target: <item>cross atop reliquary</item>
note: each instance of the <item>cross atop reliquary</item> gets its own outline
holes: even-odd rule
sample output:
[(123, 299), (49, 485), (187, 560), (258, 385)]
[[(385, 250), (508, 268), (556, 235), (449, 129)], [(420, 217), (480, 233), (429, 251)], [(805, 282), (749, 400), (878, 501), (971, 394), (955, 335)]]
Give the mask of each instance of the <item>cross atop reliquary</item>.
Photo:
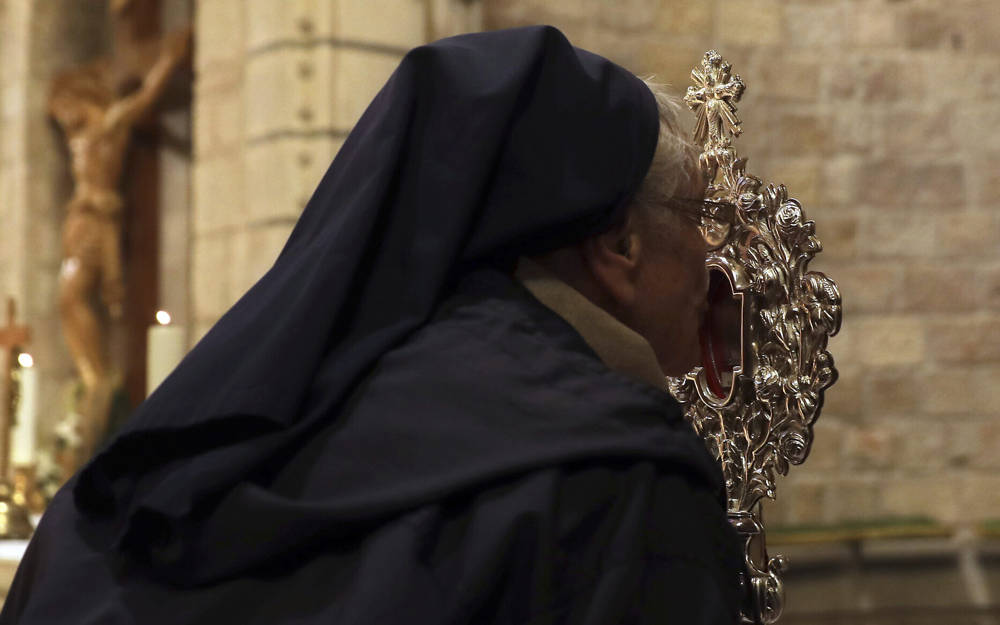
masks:
[(709, 50), (701, 61), (701, 68), (696, 68), (690, 73), (695, 86), (689, 86), (684, 100), (697, 117), (694, 132), (694, 141), (704, 147), (706, 151), (731, 146), (731, 137), (738, 137), (742, 132), (741, 123), (736, 113), (735, 103), (739, 101), (745, 88), (745, 84), (738, 74), (731, 74), (731, 66), (716, 50)]

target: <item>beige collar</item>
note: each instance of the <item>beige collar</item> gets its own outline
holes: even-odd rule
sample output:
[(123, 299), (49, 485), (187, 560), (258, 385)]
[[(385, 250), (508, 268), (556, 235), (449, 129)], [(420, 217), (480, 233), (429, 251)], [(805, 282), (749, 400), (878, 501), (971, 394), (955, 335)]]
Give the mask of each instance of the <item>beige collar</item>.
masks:
[(666, 381), (650, 345), (643, 337), (628, 327), (537, 263), (523, 257), (518, 261), (515, 277), (543, 304), (561, 317), (574, 328), (601, 359), (607, 367), (660, 388), (666, 389)]

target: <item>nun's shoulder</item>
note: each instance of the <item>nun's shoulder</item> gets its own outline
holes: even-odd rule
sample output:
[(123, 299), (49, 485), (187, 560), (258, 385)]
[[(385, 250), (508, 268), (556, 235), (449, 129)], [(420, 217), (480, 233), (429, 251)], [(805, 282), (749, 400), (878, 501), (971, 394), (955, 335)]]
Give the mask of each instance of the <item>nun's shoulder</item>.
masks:
[[(458, 289), (439, 305), (434, 316), (403, 343), (383, 356), (375, 371), (380, 376), (390, 375), (395, 383), (409, 375), (421, 385), (437, 388), (478, 389), (493, 396), (498, 392), (509, 395), (512, 401), (521, 401), (526, 410), (530, 404), (551, 408), (585, 402), (598, 408), (624, 402), (636, 408), (641, 404), (671, 420), (680, 421), (680, 408), (668, 393), (609, 369), (572, 326), (540, 302), (511, 276), (494, 271), (480, 271), (464, 280)], [(462, 392), (450, 397), (458, 400)]]

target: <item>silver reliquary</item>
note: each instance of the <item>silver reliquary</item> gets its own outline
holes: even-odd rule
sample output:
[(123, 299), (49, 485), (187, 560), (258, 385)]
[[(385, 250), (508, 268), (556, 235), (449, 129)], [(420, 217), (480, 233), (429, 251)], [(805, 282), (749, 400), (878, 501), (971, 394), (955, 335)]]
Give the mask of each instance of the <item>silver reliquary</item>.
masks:
[[(746, 159), (738, 156), (731, 141), (743, 132), (735, 108), (746, 86), (719, 53), (709, 50), (691, 76), (696, 86), (689, 87), (684, 100), (697, 117), (693, 141), (703, 149), (699, 163), (709, 182), (706, 198), (729, 208), (721, 245), (706, 258), (710, 274), (710, 310), (701, 333), (703, 364), (684, 377), (670, 379), (671, 391), (684, 407), (686, 416), (721, 463), (727, 485), (729, 518), (745, 541), (746, 566), (743, 623), (766, 624), (775, 622), (783, 611), (782, 556), (767, 557), (760, 500), (775, 497), (775, 478), (806, 459), (812, 442), (812, 427), (821, 410), (824, 392), (838, 377), (826, 343), (841, 327), (841, 297), (835, 282), (822, 273), (806, 270), (810, 261), (821, 249), (814, 222), (807, 220), (801, 204), (789, 196), (784, 185), (767, 184), (746, 172)], [(704, 228), (718, 227), (706, 222)]]

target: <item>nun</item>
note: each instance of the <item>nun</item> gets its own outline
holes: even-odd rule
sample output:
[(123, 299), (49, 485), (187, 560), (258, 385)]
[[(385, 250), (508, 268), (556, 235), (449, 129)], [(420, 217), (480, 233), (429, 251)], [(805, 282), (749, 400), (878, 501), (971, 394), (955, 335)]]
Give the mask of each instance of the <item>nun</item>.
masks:
[(681, 375), (699, 362), (698, 332), (706, 297), (704, 190), (694, 151), (679, 128), (672, 98), (601, 56), (573, 47), (555, 27), (534, 26), (448, 38), (410, 51), (360, 119), (319, 184), (273, 267), (223, 317), (99, 453), (59, 491), (34, 534), (0, 616), (2, 625), (259, 623), (264, 624), (737, 624), (743, 567), (738, 539), (727, 521), (721, 470), (665, 388), (665, 375)]

